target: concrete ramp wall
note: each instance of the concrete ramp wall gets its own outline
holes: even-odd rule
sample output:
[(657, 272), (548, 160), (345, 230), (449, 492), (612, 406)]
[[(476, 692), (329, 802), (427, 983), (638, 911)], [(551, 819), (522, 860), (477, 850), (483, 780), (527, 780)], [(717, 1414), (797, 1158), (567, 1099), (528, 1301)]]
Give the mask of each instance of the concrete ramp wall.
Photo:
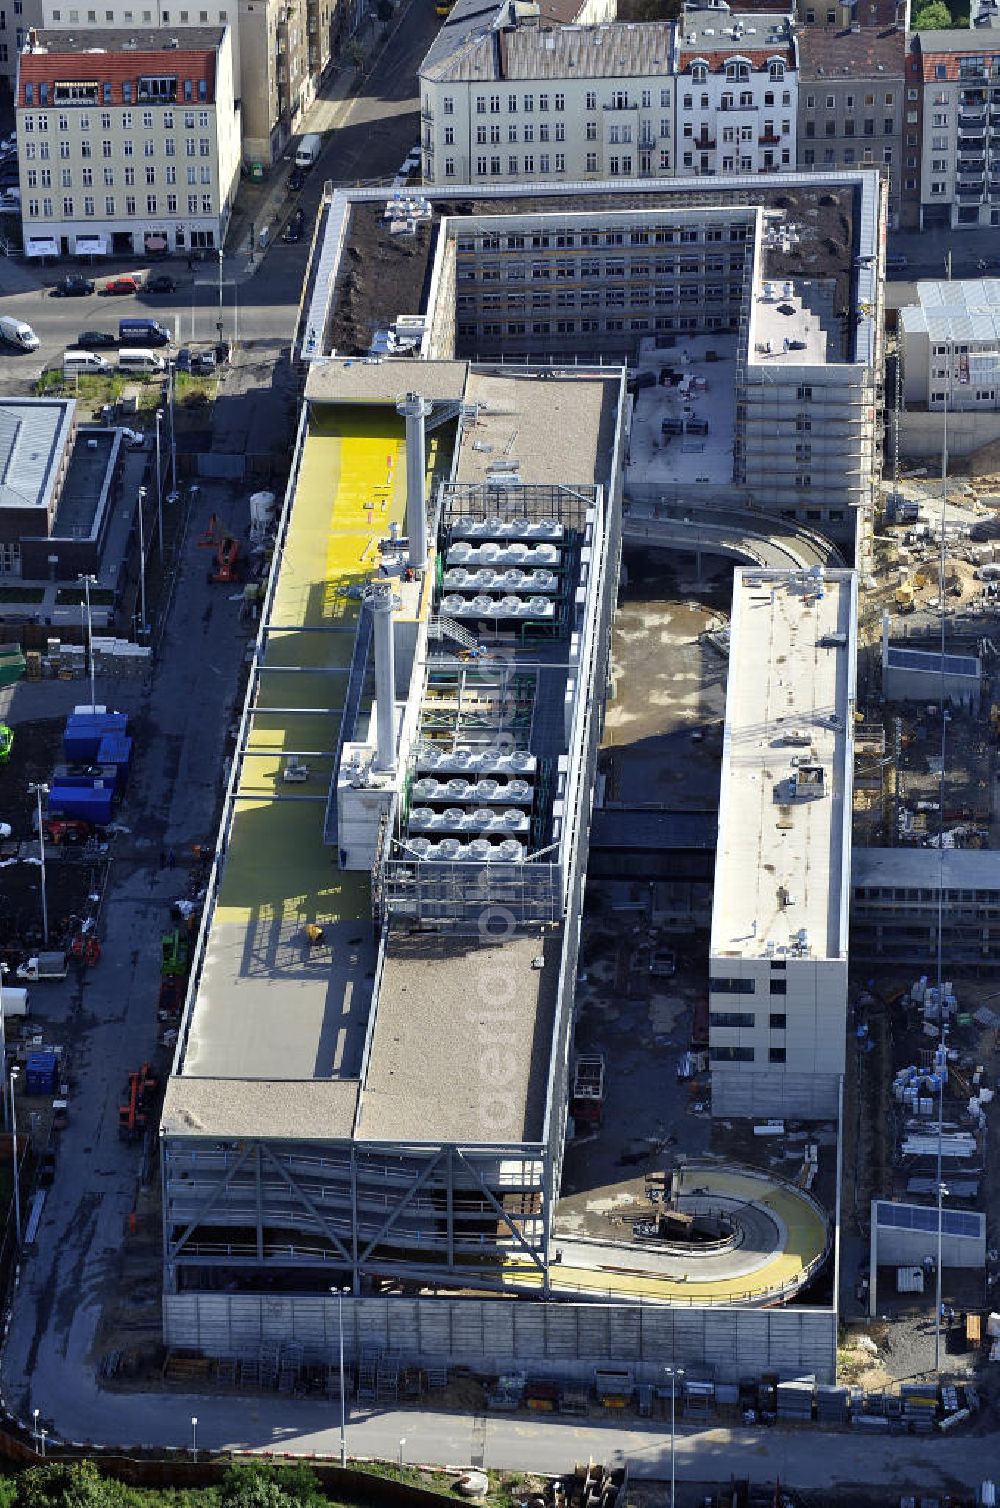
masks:
[[(836, 1315), (831, 1309), (794, 1308), (754, 1309), (557, 1303), (495, 1299), (375, 1297), (344, 1299), (345, 1351), (354, 1359), (364, 1350), (391, 1350), (407, 1363), (434, 1360), (487, 1376), (521, 1367), (536, 1376), (589, 1381), (595, 1365), (612, 1362), (632, 1369), (637, 1382), (661, 1383), (663, 1365), (712, 1366), (716, 1380), (732, 1382), (774, 1371), (785, 1379), (813, 1373), (819, 1383), (835, 1382)], [(338, 1344), (337, 1302), (330, 1296), (284, 1295), (168, 1294), (163, 1299), (164, 1342), (170, 1349), (192, 1349), (212, 1357), (246, 1356), (262, 1345), (295, 1341), (303, 1346), (308, 1359), (335, 1362)]]

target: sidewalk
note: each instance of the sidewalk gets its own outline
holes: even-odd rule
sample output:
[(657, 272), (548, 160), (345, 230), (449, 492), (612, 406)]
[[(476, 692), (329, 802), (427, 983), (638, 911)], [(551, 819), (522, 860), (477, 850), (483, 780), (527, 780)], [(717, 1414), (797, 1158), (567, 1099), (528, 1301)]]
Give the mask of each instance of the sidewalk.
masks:
[[(268, 250), (277, 237), (285, 215), (288, 190), (287, 183), (293, 164), (291, 152), (274, 165), (267, 179), (257, 184), (247, 179), (241, 181), (226, 238), (224, 258), (224, 276), (242, 281), (254, 277), (265, 261)], [(406, 17), (413, 0), (404, 0), (384, 41), (378, 42), (384, 24), (371, 13), (347, 47), (357, 43), (365, 52), (360, 65), (331, 63), (329, 75), (303, 116), (297, 135), (316, 132), (324, 135), (342, 126), (356, 96), (355, 84), (375, 67), (382, 52)], [(261, 230), (266, 227), (269, 233), (269, 246), (263, 251), (258, 249)], [(324, 178), (321, 160), (313, 175), (321, 183)], [(257, 247), (250, 250), (250, 227), (254, 229)]]

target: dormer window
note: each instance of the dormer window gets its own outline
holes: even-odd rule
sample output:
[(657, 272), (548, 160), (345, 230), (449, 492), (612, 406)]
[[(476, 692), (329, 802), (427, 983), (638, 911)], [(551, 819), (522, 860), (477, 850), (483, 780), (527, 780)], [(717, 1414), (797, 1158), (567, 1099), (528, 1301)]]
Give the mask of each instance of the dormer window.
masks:
[(693, 83), (702, 84), (706, 82), (708, 73), (708, 64), (703, 60), (697, 60), (691, 66), (691, 75)]
[(769, 76), (771, 81), (779, 82), (784, 80), (785, 74), (785, 64), (783, 60), (777, 59), (771, 59), (769, 62)]
[(747, 82), (750, 78), (751, 66), (749, 60), (737, 58), (727, 61), (725, 68), (725, 76), (728, 81)]

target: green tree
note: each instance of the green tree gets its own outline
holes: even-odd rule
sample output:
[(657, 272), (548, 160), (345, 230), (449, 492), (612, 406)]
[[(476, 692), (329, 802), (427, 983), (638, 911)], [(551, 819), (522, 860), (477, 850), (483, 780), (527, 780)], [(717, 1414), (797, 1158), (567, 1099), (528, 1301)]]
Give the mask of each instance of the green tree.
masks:
[(220, 1493), (220, 1508), (318, 1508), (327, 1506), (315, 1474), (304, 1464), (288, 1467), (278, 1467), (265, 1463), (247, 1463), (232, 1466), (224, 1477)]
[(915, 12), (912, 24), (913, 29), (917, 31), (925, 30), (948, 29), (955, 25), (948, 7), (943, 0), (931, 0)]
[(54, 1463), (29, 1469), (18, 1477), (14, 1502), (15, 1508), (124, 1508), (131, 1500), (131, 1494), (121, 1484), (102, 1476), (93, 1463), (85, 1461), (78, 1463)]

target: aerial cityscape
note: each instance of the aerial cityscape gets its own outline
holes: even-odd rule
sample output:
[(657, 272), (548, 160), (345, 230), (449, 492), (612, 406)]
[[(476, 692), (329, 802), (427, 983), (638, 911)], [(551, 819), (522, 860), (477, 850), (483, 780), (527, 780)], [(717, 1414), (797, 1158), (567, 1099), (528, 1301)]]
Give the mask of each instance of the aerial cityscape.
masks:
[(987, 0), (544, 0), (241, 0), (206, 10), (17, 0), (0, 18), (0, 1454), (2, 1508), (167, 1508), (314, 1508), (463, 1499), (503, 1508), (990, 1506), (1000, 1495), (1000, 363), (1000, 5)]

